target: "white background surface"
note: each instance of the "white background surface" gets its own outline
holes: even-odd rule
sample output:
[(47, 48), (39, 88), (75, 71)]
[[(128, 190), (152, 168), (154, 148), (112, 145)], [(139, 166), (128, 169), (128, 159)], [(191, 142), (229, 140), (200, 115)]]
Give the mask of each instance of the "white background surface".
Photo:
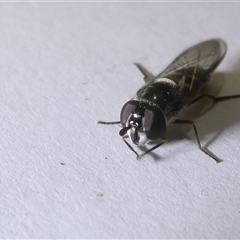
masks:
[(226, 95), (240, 93), (240, 33), (239, 29), (240, 17), (240, 3), (0, 3), (0, 10), (0, 156), (1, 162), (0, 185), (0, 238), (240, 238), (240, 154), (239, 150), (240, 130), (240, 100), (234, 100), (219, 104), (202, 116), (195, 119), (202, 143), (224, 161), (218, 165), (198, 149), (192, 128), (173, 128), (171, 135), (173, 140), (155, 151), (155, 155), (148, 155), (138, 162), (134, 155), (124, 144), (118, 134), (120, 127), (96, 125), (98, 120), (119, 120), (119, 113), (123, 104), (131, 98), (143, 83), (141, 74), (132, 63), (139, 62), (157, 74), (186, 48), (200, 41), (215, 37), (224, 38), (228, 45), (228, 53), (213, 78), (216, 85), (224, 83), (218, 95)]

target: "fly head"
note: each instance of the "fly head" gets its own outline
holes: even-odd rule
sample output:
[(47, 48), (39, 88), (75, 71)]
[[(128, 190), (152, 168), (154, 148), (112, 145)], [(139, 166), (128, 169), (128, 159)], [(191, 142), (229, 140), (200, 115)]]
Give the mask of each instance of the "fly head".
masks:
[(140, 146), (145, 144), (149, 140), (155, 140), (163, 137), (166, 131), (166, 120), (164, 114), (161, 109), (156, 106), (153, 106), (149, 104), (134, 100), (130, 100), (122, 108), (120, 117), (123, 128), (120, 130), (119, 134), (123, 137), (126, 133), (130, 137), (133, 143)]

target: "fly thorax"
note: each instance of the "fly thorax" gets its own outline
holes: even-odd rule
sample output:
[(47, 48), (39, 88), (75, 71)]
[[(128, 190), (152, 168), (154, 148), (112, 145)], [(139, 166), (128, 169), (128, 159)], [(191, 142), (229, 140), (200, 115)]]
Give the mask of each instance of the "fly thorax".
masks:
[(176, 99), (178, 96), (178, 88), (175, 82), (174, 81), (167, 78), (157, 78), (152, 82), (151, 82), (143, 87), (138, 93), (137, 98), (146, 101), (148, 101), (157, 105), (164, 111), (166, 110), (174, 104), (176, 103)]

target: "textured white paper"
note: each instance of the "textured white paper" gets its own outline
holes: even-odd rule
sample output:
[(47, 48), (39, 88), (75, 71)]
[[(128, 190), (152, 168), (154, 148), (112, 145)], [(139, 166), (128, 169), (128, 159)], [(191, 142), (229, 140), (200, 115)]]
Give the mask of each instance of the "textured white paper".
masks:
[(156, 75), (180, 53), (188, 47), (201, 41), (217, 37), (224, 39), (228, 45), (228, 53), (213, 78), (213, 88), (222, 84), (219, 95), (228, 95), (240, 93), (240, 81), (239, 62), (240, 58), (239, 3), (82, 3), (30, 3), (0, 3), (0, 155), (1, 163), (0, 186), (0, 238), (190, 238), (240, 238), (240, 153), (239, 149), (240, 131), (240, 99), (217, 104), (212, 110), (195, 119), (202, 145), (225, 161), (218, 164), (198, 149), (194, 133), (190, 127), (175, 127), (170, 130), (171, 141), (139, 161), (135, 160), (135, 155), (128, 149), (119, 136), (119, 126), (105, 126), (96, 124), (98, 120), (118, 121), (122, 105), (131, 98), (143, 83), (143, 77), (133, 63), (140, 62)]

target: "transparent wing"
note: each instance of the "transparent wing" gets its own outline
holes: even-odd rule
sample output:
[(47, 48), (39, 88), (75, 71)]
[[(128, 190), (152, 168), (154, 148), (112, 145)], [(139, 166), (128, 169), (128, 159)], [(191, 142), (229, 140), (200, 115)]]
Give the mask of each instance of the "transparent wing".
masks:
[(177, 57), (164, 71), (160, 73), (157, 77), (165, 77), (169, 75), (174, 75), (174, 73), (180, 70), (187, 70), (191, 68), (198, 68), (203, 70), (203, 74), (205, 72), (211, 73), (219, 64), (225, 55), (226, 54), (227, 46), (225, 42), (223, 40), (219, 39), (212, 39), (207, 41), (197, 44), (190, 48), (186, 50)]

